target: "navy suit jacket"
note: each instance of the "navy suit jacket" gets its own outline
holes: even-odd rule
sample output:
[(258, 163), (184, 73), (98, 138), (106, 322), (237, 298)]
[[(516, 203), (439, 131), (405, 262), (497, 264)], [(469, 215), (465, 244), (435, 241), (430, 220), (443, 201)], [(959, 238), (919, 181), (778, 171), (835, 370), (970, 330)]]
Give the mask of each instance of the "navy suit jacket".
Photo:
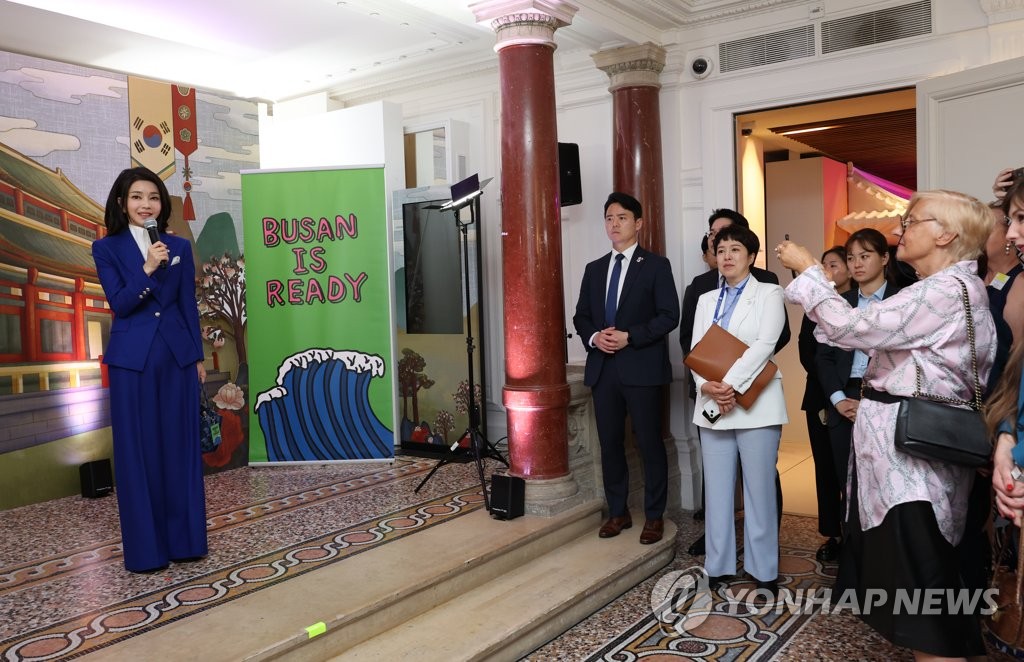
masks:
[(819, 343), (813, 335), (817, 325), (804, 315), (798, 337), (798, 346), (799, 360), (806, 373), (806, 381), (805, 392), (801, 404), (801, 410), (815, 412), (828, 408), (829, 401), (822, 389), (818, 373), (817, 356), (819, 348)]
[[(819, 343), (815, 360), (817, 367), (818, 379), (827, 405), (828, 423), (830, 427), (848, 419), (842, 417), (831, 403), (830, 398), (831, 394), (837, 391), (844, 391), (846, 384), (850, 377), (854, 352), (850, 350), (841, 349), (826, 343)], [(858, 305), (859, 288), (854, 287), (840, 295), (855, 309)], [(888, 282), (882, 299), (888, 298), (901, 289), (896, 284)]]
[(195, 297), (195, 267), (190, 243), (183, 238), (162, 234), (161, 239), (169, 248), (168, 265), (147, 277), (143, 269), (144, 258), (129, 229), (96, 241), (91, 245), (99, 279), (114, 315), (103, 363), (113, 366), (138, 371), (145, 369), (151, 345), (158, 333), (165, 340), (179, 366), (183, 368), (202, 360), (204, 356), (200, 334), (199, 315)]
[(616, 311), (615, 328), (629, 333), (629, 344), (615, 354), (614, 362), (606, 361), (608, 355), (588, 344), (592, 335), (605, 328), (604, 315), (610, 253), (588, 264), (585, 269), (573, 324), (588, 353), (583, 383), (589, 386), (595, 385), (606, 363), (615, 367), (624, 386), (651, 386), (669, 383), (672, 377), (666, 336), (679, 324), (678, 296), (669, 261), (638, 246), (626, 273)]

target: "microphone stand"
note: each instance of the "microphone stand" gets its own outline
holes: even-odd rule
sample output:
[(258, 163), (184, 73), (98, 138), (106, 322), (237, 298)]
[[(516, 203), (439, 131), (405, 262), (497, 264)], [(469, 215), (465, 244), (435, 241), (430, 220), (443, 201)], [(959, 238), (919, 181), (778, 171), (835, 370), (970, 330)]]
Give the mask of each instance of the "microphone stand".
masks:
[[(475, 347), (472, 329), (468, 231), (468, 226), (475, 224), (479, 211), (480, 195), (476, 195), (468, 205), (470, 209), (470, 220), (464, 224), (460, 219), (461, 207), (454, 209), (455, 222), (460, 232), (460, 246), (463, 260), (465, 313), (466, 319), (466, 341), (468, 389), (467, 398), (469, 425), (460, 440), (468, 435), (483, 494), (485, 509), (490, 513), (490, 503), (483, 466), (483, 458), (491, 458), (509, 467), (508, 462), (480, 429), (480, 412), (476, 398), (476, 387), (474, 379), (474, 353)], [(418, 493), (421, 489), (440, 468), (455, 461), (455, 450), (458, 446), (457, 440), (424, 478), (413, 492)]]

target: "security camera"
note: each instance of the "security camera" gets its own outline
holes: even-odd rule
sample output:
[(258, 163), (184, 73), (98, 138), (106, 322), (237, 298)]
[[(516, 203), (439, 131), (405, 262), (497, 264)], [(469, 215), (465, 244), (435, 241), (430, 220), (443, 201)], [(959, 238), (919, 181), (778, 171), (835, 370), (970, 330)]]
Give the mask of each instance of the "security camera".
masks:
[(704, 56), (698, 56), (690, 64), (691, 71), (694, 77), (698, 79), (702, 79), (706, 77), (710, 74), (712, 66), (710, 59)]

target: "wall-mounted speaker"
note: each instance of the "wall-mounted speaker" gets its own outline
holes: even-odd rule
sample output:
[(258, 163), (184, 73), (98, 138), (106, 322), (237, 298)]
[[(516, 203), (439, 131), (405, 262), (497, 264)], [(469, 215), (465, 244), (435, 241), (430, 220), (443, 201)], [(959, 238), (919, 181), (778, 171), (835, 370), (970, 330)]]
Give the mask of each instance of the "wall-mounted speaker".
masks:
[(81, 493), (84, 498), (95, 498), (105, 496), (113, 492), (113, 483), (110, 459), (102, 459), (85, 463), (80, 466)]
[(492, 474), (491, 487), (491, 516), (496, 519), (505, 520), (513, 519), (524, 515), (525, 495), (525, 482), (523, 478), (499, 474)]
[(560, 182), (560, 206), (564, 207), (582, 203), (582, 195), (579, 150), (578, 145), (574, 143), (558, 143), (558, 154)]

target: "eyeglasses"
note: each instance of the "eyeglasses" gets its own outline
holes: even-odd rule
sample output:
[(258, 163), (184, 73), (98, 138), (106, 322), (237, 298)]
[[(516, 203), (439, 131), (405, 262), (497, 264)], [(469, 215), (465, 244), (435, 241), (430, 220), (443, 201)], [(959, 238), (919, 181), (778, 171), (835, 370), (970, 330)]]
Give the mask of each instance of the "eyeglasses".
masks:
[(899, 222), (902, 230), (906, 231), (908, 227), (914, 224), (935, 221), (939, 220), (935, 218), (915, 219), (910, 219), (906, 217), (902, 217)]

